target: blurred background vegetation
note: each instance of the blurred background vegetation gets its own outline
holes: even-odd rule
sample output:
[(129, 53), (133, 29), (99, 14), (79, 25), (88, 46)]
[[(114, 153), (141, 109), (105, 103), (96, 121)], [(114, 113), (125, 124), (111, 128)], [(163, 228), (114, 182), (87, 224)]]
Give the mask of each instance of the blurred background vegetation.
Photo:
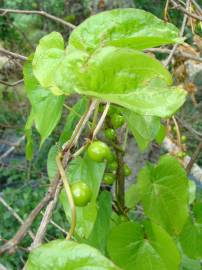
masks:
[[(23, 141), (14, 151), (4, 158), (0, 160), (0, 194), (7, 202), (19, 215), (23, 220), (27, 216), (43, 196), (49, 183), (47, 175), (46, 166), (47, 153), (50, 147), (57, 139), (63, 126), (58, 126), (54, 133), (46, 142), (40, 151), (38, 149), (39, 137), (37, 133), (34, 133), (35, 151), (34, 158), (31, 162), (25, 160), (25, 145)], [(22, 9), (35, 10), (42, 10), (61, 18), (67, 21), (77, 25), (90, 15), (106, 9), (110, 9), (120, 7), (132, 7), (141, 8), (152, 13), (163, 19), (163, 14), (166, 0), (108, 0), (104, 1), (96, 0), (6, 0), (0, 0), (0, 8)], [(6, 16), (0, 16), (0, 47), (27, 56), (33, 52), (40, 38), (52, 31), (60, 31), (67, 41), (70, 29), (41, 16), (35, 15), (9, 14)], [(9, 86), (0, 83), (0, 156), (13, 146), (12, 144), (19, 140), (24, 134), (24, 128), (29, 110), (29, 104), (25, 95), (24, 85), (20, 84), (16, 86)], [(189, 123), (194, 128), (202, 133), (202, 123), (201, 119), (202, 111), (202, 89), (196, 93), (197, 106), (194, 106), (190, 97), (183, 108), (179, 113), (179, 116)], [(22, 79), (22, 64), (18, 61), (12, 61), (4, 56), (0, 56), (0, 80), (12, 83), (18, 80)], [(4, 206), (0, 203), (0, 244), (9, 239), (13, 236), (19, 227), (19, 223)], [(15, 255), (5, 255), (0, 258), (0, 262), (10, 269), (21, 269), (27, 256), (27, 251), (21, 246)], [(183, 134), (187, 136), (187, 151), (190, 156), (198, 143), (194, 138), (191, 133), (182, 128)], [(67, 225), (62, 210), (58, 204), (58, 211), (54, 211), (53, 220), (65, 229)], [(180, 27), (183, 15), (177, 11), (171, 10), (169, 14), (171, 22)], [(47, 239), (52, 239), (56, 237), (63, 237), (63, 235), (58, 229), (49, 224)], [(193, 34), (188, 26), (185, 30), (185, 34), (189, 43), (193, 45)], [(27, 246), (32, 242), (28, 235), (21, 244)], [(40, 220), (39, 216), (31, 230), (35, 232)], [(197, 35), (201, 35), (201, 30), (200, 26), (196, 26), (195, 31)], [(202, 165), (202, 156), (200, 156), (198, 164)], [(65, 120), (68, 111), (65, 111), (63, 116)], [(202, 1), (198, 1), (199, 5), (202, 5)]]

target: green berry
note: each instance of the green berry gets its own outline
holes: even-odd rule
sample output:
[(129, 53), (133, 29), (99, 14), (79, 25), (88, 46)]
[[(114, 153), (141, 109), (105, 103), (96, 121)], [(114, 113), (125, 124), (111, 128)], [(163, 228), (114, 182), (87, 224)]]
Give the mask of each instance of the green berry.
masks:
[(116, 136), (116, 133), (114, 129), (110, 128), (109, 128), (105, 130), (105, 137), (110, 140), (114, 140)]
[(184, 142), (186, 142), (187, 138), (185, 135), (182, 135), (181, 137), (181, 141)]
[(124, 117), (121, 115), (116, 113), (111, 116), (111, 120), (112, 126), (116, 129), (121, 127), (124, 123)]
[(108, 169), (113, 172), (117, 170), (118, 166), (118, 163), (115, 161), (111, 162), (108, 164)]
[(186, 155), (186, 153), (182, 151), (181, 151), (177, 153), (177, 157), (180, 158), (184, 158)]
[(87, 152), (90, 158), (95, 161), (100, 162), (104, 161), (104, 159), (110, 159), (111, 155), (111, 152), (109, 147), (104, 142), (98, 141), (96, 141), (92, 143), (91, 144), (88, 148)]
[(112, 185), (114, 183), (115, 179), (115, 175), (111, 173), (106, 173), (104, 176), (103, 181), (105, 184)]
[(131, 175), (132, 172), (129, 166), (125, 163), (124, 166), (124, 174), (127, 178), (127, 176)]
[(82, 207), (87, 205), (91, 199), (92, 195), (91, 189), (90, 189), (86, 183), (82, 181), (80, 181), (73, 183), (71, 186), (71, 190), (75, 205), (77, 206), (81, 206)]

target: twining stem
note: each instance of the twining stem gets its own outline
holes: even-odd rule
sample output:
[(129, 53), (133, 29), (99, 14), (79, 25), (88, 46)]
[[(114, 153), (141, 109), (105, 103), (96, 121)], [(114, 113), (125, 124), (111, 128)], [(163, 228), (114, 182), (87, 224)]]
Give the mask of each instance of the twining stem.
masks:
[(92, 140), (94, 139), (101, 128), (104, 122), (108, 112), (110, 106), (110, 102), (107, 102), (105, 106), (104, 110), (100, 118), (100, 119), (97, 124), (93, 132), (92, 139)]
[(69, 184), (68, 180), (65, 173), (61, 160), (62, 156), (61, 151), (56, 157), (57, 166), (63, 182), (64, 187), (67, 197), (70, 206), (72, 218), (71, 222), (71, 226), (66, 238), (67, 240), (71, 239), (72, 236), (74, 232), (76, 225), (76, 208), (74, 202), (74, 201)]
[(96, 105), (93, 117), (91, 129), (91, 134), (92, 132), (95, 128), (97, 121), (99, 110), (99, 104), (100, 106), (99, 100), (96, 104)]
[(174, 116), (172, 116), (172, 119), (174, 123), (176, 129), (177, 139), (178, 145), (181, 151), (183, 150), (182, 147), (181, 140), (181, 136), (179, 127), (177, 122)]
[[(125, 201), (125, 183), (124, 168), (123, 153), (117, 149), (115, 147), (115, 151), (117, 159), (118, 167), (116, 173), (117, 180), (116, 181), (116, 194), (117, 202), (122, 211), (123, 209), (124, 211)], [(116, 143), (119, 144), (118, 140), (117, 139)]]

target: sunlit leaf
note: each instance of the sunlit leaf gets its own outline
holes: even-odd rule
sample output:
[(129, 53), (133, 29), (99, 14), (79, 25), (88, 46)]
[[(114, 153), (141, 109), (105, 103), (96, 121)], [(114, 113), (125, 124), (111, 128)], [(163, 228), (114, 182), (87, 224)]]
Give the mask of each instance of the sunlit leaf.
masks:
[(176, 247), (174, 242), (167, 232), (163, 230), (160, 226), (155, 225), (154, 223), (146, 222), (144, 224), (140, 224), (133, 222), (126, 222), (113, 228), (110, 235), (108, 245), (108, 250), (110, 257), (114, 262), (125, 270), (132, 270), (136, 269), (141, 270), (148, 270), (146, 269), (155, 270), (179, 270), (180, 258), (179, 253)]
[(27, 270), (46, 270), (50, 269), (55, 270), (79, 270), (83, 269), (94, 270), (118, 270), (119, 268), (114, 265), (111, 261), (99, 253), (99, 251), (94, 248), (84, 244), (79, 244), (75, 242), (64, 240), (55, 240), (41, 246), (30, 253), (26, 267)]

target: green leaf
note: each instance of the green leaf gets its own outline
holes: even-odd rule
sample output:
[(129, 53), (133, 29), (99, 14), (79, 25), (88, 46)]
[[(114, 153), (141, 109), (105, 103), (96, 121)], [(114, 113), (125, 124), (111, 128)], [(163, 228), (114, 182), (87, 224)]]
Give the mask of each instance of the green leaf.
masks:
[(112, 200), (111, 193), (106, 191), (103, 191), (100, 195), (98, 201), (98, 208), (97, 217), (91, 233), (86, 243), (97, 248), (98, 249), (104, 254), (106, 254), (106, 249), (107, 241), (109, 233), (110, 226), (110, 222), (112, 210)]
[(137, 183), (133, 184), (132, 184), (126, 192), (125, 195), (125, 201), (126, 207), (128, 207), (130, 209), (135, 207), (136, 205), (140, 200), (140, 191)]
[(115, 266), (112, 262), (102, 255), (94, 248), (84, 244), (79, 244), (75, 242), (64, 240), (55, 240), (43, 245), (36, 249), (32, 251), (29, 256), (28, 261), (26, 267), (27, 270), (46, 270), (50, 269), (55, 270), (78, 270), (85, 269), (91, 270), (89, 269), (96, 270), (118, 270), (119, 268)]
[(189, 204), (192, 204), (194, 201), (196, 197), (196, 185), (194, 181), (189, 180)]
[[(97, 206), (96, 201), (100, 186), (103, 176), (105, 168), (105, 163), (98, 163), (92, 160), (86, 154), (83, 158), (79, 157), (73, 160), (69, 165), (67, 172), (69, 182), (72, 183), (81, 180), (85, 182), (92, 190), (92, 197), (91, 201), (87, 206), (83, 207), (77, 207), (76, 210), (77, 223), (76, 224), (76, 232), (79, 237), (84, 238), (88, 238), (91, 232), (95, 222), (97, 214)], [(71, 224), (71, 213), (69, 205), (66, 196), (65, 192), (63, 191), (60, 198), (66, 213), (68, 219)]]
[(160, 128), (155, 138), (157, 143), (160, 144), (162, 143), (166, 135), (166, 127), (162, 124), (161, 123)]
[(74, 72), (76, 68), (78, 68), (81, 62), (83, 63), (88, 56), (87, 54), (81, 51), (77, 50), (73, 48), (71, 50), (67, 47), (64, 51), (64, 41), (61, 35), (56, 32), (52, 32), (41, 39), (36, 49), (32, 63), (34, 75), (40, 83), (42, 87), (44, 87), (49, 90), (55, 95), (61, 95), (64, 93), (68, 95), (74, 92), (75, 84), (75, 76)]
[(170, 116), (175, 113), (178, 108), (185, 102), (186, 93), (183, 89), (176, 87), (169, 87), (162, 81), (156, 79), (144, 87), (138, 88), (131, 92), (122, 94), (112, 93), (103, 93), (88, 91), (83, 92), (83, 94), (93, 96), (113, 103), (124, 107), (130, 110), (139, 114), (146, 115), (150, 115), (161, 117), (166, 117)]
[(172, 83), (172, 79), (171, 75), (165, 67), (158, 61), (154, 58), (142, 52), (131, 49), (125, 48), (108, 47), (104, 47), (94, 53), (84, 64), (82, 68), (78, 72), (78, 78), (79, 86), (82, 92), (88, 91), (97, 92), (100, 94), (128, 94), (135, 91), (135, 89), (143, 87), (149, 81), (157, 77), (161, 79), (166, 81), (167, 85)]
[(64, 100), (64, 96), (56, 96), (46, 89), (40, 87), (36, 79), (33, 74), (32, 69), (31, 62), (28, 60), (24, 66), (23, 72), (24, 74), (25, 85), (27, 92), (28, 97), (32, 106), (33, 116), (36, 128), (41, 136), (41, 146), (45, 140), (52, 132), (60, 119)]
[(155, 138), (160, 128), (160, 119), (159, 117), (151, 116), (146, 116), (137, 114), (128, 110), (122, 110), (123, 115), (127, 123), (130, 130), (135, 138), (137, 143), (139, 147), (142, 151), (146, 149), (151, 141)]
[(60, 136), (59, 142), (62, 144), (69, 140), (77, 123), (78, 122), (82, 115), (85, 111), (87, 107), (87, 99), (85, 98), (81, 98), (72, 108), (72, 109), (68, 115), (67, 116), (65, 126), (63, 131), (61, 135)]
[(192, 259), (184, 254), (182, 249), (179, 243), (178, 244), (178, 248), (180, 252), (181, 257), (181, 261), (180, 270), (201, 270), (200, 260)]
[(33, 146), (32, 131), (32, 127), (34, 120), (34, 118), (33, 111), (31, 111), (26, 123), (25, 128), (26, 144), (26, 159), (28, 160), (32, 160), (33, 156)]
[(49, 179), (52, 182), (54, 180), (58, 172), (58, 169), (56, 161), (56, 155), (58, 154), (58, 150), (56, 146), (54, 144), (50, 149), (48, 153), (47, 166), (47, 171)]
[(47, 88), (53, 88), (55, 87), (54, 80), (54, 76), (57, 69), (60, 65), (63, 59), (64, 55), (64, 43), (63, 38), (60, 34), (56, 32), (52, 32), (51, 34), (47, 35), (40, 40), (39, 44), (36, 49), (34, 56), (32, 65), (33, 67), (33, 71), (35, 76), (40, 83), (42, 87)]
[(100, 47), (112, 45), (119, 47), (128, 47), (141, 50), (165, 44), (175, 43), (181, 41), (178, 37), (179, 33), (178, 29), (173, 25), (159, 19), (150, 13), (137, 9), (128, 8), (126, 9), (116, 9), (100, 13), (87, 19), (72, 32), (69, 43), (76, 48), (91, 53)]
[(108, 250), (110, 257), (114, 262), (125, 270), (132, 270), (136, 269), (141, 270), (148, 270), (146, 269), (155, 270), (178, 270), (180, 262), (180, 257), (177, 249), (174, 242), (167, 232), (165, 231), (159, 226), (147, 221), (143, 224), (139, 224), (134, 222), (121, 223), (123, 224), (113, 228), (109, 237)]
[(202, 202), (197, 200), (196, 201), (193, 206), (192, 210), (194, 215), (194, 218), (197, 223), (201, 223), (202, 225)]
[(143, 206), (145, 214), (152, 220), (160, 225), (167, 230), (170, 234), (179, 234), (181, 231), (188, 217), (188, 181), (185, 170), (184, 170), (179, 162), (175, 158), (168, 155), (164, 155), (160, 160), (156, 166), (148, 165), (139, 172), (138, 178), (138, 182), (140, 193), (141, 202)]
[(196, 259), (201, 259), (202, 257), (202, 224), (196, 223), (191, 221), (191, 218), (189, 218), (184, 227), (181, 233), (179, 238), (181, 246), (185, 254), (191, 258)]

